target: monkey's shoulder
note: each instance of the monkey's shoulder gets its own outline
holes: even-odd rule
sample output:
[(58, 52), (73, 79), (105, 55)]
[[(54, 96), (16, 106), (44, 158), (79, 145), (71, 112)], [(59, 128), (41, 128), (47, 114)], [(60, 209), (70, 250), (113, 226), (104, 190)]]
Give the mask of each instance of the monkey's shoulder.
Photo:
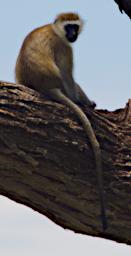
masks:
[(48, 40), (48, 38), (52, 36), (53, 32), (51, 26), (51, 24), (47, 24), (49, 25), (42, 26), (37, 28), (33, 30), (28, 34), (24, 40), (23, 45), (31, 44), (32, 43), (37, 42), (35, 43), (40, 42), (45, 39)]
[(47, 56), (52, 58), (60, 69), (65, 70), (72, 70), (73, 62), (72, 50), (70, 46), (71, 45), (66, 44), (63, 39), (58, 36), (54, 31), (51, 24), (50, 24), (34, 29), (33, 31), (28, 34), (23, 43), (21, 50), (22, 56), (28, 56), (28, 60), (30, 59), (32, 62), (32, 57), (36, 59), (36, 57), (39, 61), (45, 61), (46, 57)]

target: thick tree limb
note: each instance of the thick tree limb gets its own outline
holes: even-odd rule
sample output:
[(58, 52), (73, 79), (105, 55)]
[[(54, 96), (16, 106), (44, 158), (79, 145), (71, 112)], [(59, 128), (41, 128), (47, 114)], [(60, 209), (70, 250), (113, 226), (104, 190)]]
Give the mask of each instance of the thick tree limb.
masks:
[(131, 20), (131, 0), (114, 0), (118, 5), (120, 12), (123, 13), (123, 11), (128, 15)]
[(60, 104), (44, 99), (36, 92), (21, 85), (16, 85), (9, 83), (0, 82), (0, 194), (10, 198), (15, 201), (24, 204), (45, 215), (55, 222), (63, 227), (85, 234), (102, 237), (129, 244), (131, 244), (131, 99), (128, 103), (125, 108), (112, 112), (96, 110), (92, 114), (88, 109), (84, 109), (90, 119), (98, 139), (101, 145), (104, 169), (104, 179), (107, 202), (108, 228), (104, 234), (101, 229), (99, 196), (97, 186), (97, 182), (94, 159), (90, 143), (76, 117), (68, 108)]

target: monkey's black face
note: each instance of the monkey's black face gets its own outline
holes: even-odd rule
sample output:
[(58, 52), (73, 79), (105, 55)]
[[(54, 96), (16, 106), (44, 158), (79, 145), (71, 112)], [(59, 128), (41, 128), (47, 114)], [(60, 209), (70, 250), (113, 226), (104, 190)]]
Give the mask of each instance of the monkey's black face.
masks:
[(64, 28), (65, 28), (66, 35), (65, 33), (66, 37), (70, 43), (71, 43), (75, 42), (77, 38), (79, 33), (78, 34), (79, 30), (79, 25), (75, 24), (67, 24), (67, 26), (66, 24)]

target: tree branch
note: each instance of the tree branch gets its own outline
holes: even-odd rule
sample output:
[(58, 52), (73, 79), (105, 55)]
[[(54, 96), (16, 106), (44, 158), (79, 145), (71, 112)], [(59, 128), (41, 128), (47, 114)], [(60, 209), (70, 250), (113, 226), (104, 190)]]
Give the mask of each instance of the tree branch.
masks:
[(4, 82), (0, 82), (0, 194), (1, 194), (13, 200), (28, 206), (46, 216), (59, 225), (79, 233), (106, 238), (129, 244), (131, 244), (131, 99), (128, 103), (125, 108), (112, 112), (100, 110), (96, 110), (92, 112), (88, 109), (84, 109), (90, 120), (101, 146), (104, 169), (104, 182), (106, 194), (108, 222), (108, 230), (103, 234), (101, 227), (99, 198), (95, 168), (94, 158), (91, 146), (87, 137), (76, 117), (67, 107), (44, 98), (38, 93), (24, 86)]
[(123, 11), (127, 14), (130, 19), (131, 19), (131, 0), (114, 0), (118, 5), (120, 12), (123, 13)]

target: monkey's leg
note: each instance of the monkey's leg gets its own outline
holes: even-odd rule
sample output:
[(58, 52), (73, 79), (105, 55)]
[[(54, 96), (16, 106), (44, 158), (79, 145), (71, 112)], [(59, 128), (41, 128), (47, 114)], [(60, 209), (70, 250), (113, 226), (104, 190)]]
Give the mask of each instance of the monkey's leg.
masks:
[(103, 182), (103, 174), (102, 169), (103, 171), (102, 165), (101, 152), (99, 143), (97, 140), (94, 132), (90, 122), (87, 117), (84, 113), (80, 108), (79, 106), (78, 106), (62, 93), (60, 89), (51, 89), (49, 93), (52, 99), (53, 99), (64, 104), (74, 111), (74, 112), (77, 116), (83, 125), (85, 131), (89, 139), (93, 149), (95, 158), (96, 167), (98, 183), (99, 192), (101, 208), (101, 212), (102, 224), (103, 230), (106, 230), (107, 226), (106, 210), (105, 205), (104, 193)]

